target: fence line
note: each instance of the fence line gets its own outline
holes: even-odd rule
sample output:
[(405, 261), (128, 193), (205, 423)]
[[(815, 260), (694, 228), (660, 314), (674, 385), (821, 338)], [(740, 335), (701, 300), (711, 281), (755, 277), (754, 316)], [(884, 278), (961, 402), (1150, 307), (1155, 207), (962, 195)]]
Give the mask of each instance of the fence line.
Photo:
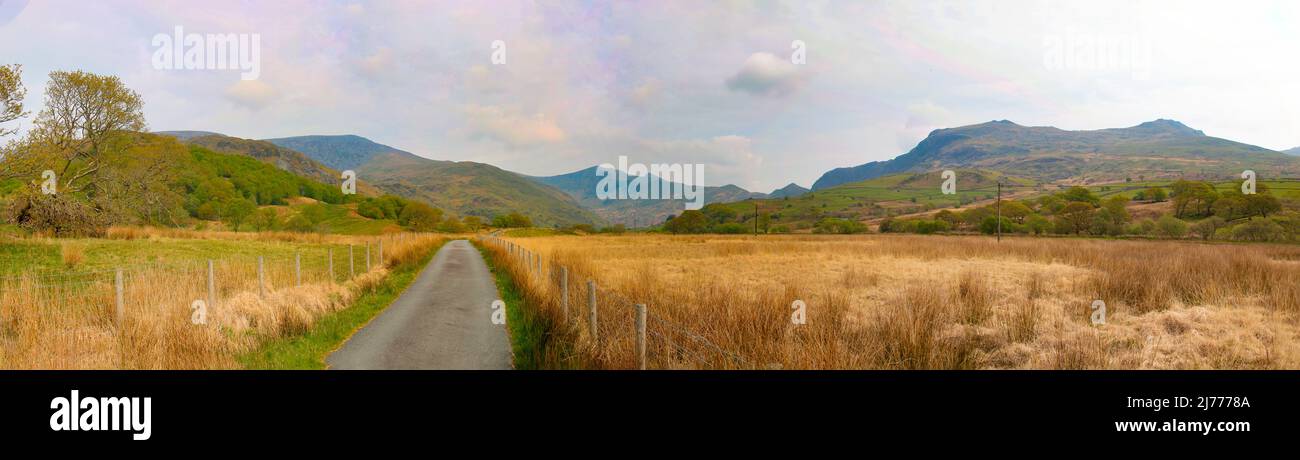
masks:
[[(560, 314), (565, 324), (575, 324), (578, 318), (585, 318), (588, 324), (586, 333), (596, 347), (596, 353), (599, 357), (629, 339), (636, 339), (632, 345), (635, 366), (644, 369), (648, 363), (677, 362), (683, 361), (706, 367), (731, 365), (743, 368), (755, 368), (754, 363), (737, 353), (726, 350), (703, 335), (654, 313), (653, 306), (631, 300), (619, 292), (609, 289), (599, 289), (594, 279), (569, 280), (575, 273), (566, 266), (560, 266), (523, 246), (494, 234), (479, 236), (480, 241), (492, 244), (501, 249), (501, 253), (518, 264), (524, 279), (531, 279), (548, 288), (557, 290), (562, 298), (559, 303)], [(571, 315), (570, 295), (576, 295), (580, 300), (576, 303), (582, 314)], [(574, 284), (585, 292), (575, 292)]]

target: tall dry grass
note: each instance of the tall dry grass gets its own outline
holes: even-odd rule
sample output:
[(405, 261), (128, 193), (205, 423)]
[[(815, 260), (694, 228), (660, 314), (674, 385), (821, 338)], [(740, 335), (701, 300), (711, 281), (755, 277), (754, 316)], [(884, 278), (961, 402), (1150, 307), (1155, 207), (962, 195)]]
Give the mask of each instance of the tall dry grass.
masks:
[[(326, 238), (319, 241), (385, 242), (382, 261), (376, 253), (368, 272), (363, 259), (357, 261), (357, 275), (349, 279), (346, 245), (335, 249), (334, 274), (332, 279), (325, 250), (303, 254), (300, 286), (292, 257), (266, 258), (265, 297), (260, 292), (256, 257), (232, 257), (214, 262), (216, 297), (206, 308), (206, 324), (194, 325), (194, 301), (208, 301), (207, 265), (198, 261), (140, 265), (124, 269), (124, 314), (120, 324), (117, 319), (113, 270), (60, 276), (41, 271), (0, 278), (0, 369), (221, 369), (238, 367), (236, 357), (259, 346), (265, 340), (305, 332), (320, 317), (343, 308), (383, 280), (390, 268), (419, 258), (438, 245), (443, 237), (428, 235), (387, 235), (383, 237)], [(225, 235), (177, 233), (133, 229), (133, 237), (198, 237), (217, 240)]]
[[(621, 236), (517, 238), (508, 240), (542, 256), (542, 274), (505, 246), (489, 244), (494, 256), (524, 286), (526, 300), (553, 330), (554, 345), (546, 347), (544, 361), (555, 367), (628, 368), (636, 366), (632, 303), (649, 305), (650, 368), (921, 369), (1012, 368), (1044, 369), (1151, 368), (1229, 369), (1300, 368), (1300, 246), (1207, 244), (1189, 242), (1008, 238), (999, 243), (990, 238), (905, 235), (828, 236)], [(586, 316), (586, 279), (598, 283), (598, 332), (593, 338)], [(569, 316), (563, 316), (556, 272), (561, 265), (570, 269)], [(1094, 299), (1107, 304), (1107, 324), (1094, 326), (1089, 319)], [(791, 324), (791, 304), (798, 299), (807, 304), (807, 324)]]

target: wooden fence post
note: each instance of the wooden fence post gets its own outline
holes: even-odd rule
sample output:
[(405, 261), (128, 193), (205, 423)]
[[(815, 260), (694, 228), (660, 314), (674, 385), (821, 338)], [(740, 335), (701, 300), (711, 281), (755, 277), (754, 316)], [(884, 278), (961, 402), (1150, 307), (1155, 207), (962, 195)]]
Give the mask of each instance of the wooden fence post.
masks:
[(116, 269), (115, 282), (115, 297), (116, 303), (115, 307), (116, 317), (116, 322), (119, 328), (123, 327), (124, 313), (124, 287), (123, 272), (121, 268)]
[(588, 296), (589, 318), (589, 326), (590, 332), (593, 342), (599, 343), (597, 324), (596, 290), (597, 286), (594, 280), (588, 280)]
[(302, 286), (301, 275), (301, 253), (296, 251), (295, 256), (295, 286)]
[(265, 298), (265, 280), (264, 261), (264, 257), (260, 256), (258, 258), (258, 271), (259, 293), (259, 297)]
[(378, 255), (377, 259), (380, 266), (384, 266), (383, 247), (383, 240), (381, 239), (378, 243)]
[(328, 262), (330, 282), (332, 284), (336, 282), (334, 269), (333, 250), (331, 246), (328, 250)]
[(562, 299), (561, 304), (562, 322), (566, 327), (568, 324), (569, 304), (568, 281), (568, 271), (567, 267), (561, 267), (561, 280), (560, 278), (561, 296)]
[(367, 272), (371, 270), (371, 265), (370, 246), (368, 242), (367, 241), (366, 247), (366, 251), (365, 255), (366, 259), (366, 263), (365, 267)]
[(351, 244), (349, 244), (349, 279), (355, 278), (354, 259), (355, 261), (354, 252), (354, 246)]
[(646, 370), (646, 351), (647, 345), (646, 328), (647, 310), (645, 304), (636, 304), (636, 316), (635, 321), (637, 333), (636, 353), (637, 353), (640, 370)]

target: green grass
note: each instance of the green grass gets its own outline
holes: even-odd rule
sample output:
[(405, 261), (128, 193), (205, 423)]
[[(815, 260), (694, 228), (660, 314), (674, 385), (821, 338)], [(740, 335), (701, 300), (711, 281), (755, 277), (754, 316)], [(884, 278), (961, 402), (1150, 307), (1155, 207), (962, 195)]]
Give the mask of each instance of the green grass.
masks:
[(561, 346), (559, 342), (550, 342), (552, 324), (529, 308), (519, 288), (507, 272), (499, 267), (491, 252), (487, 250), (477, 242), (472, 242), (482, 255), (495, 279), (498, 291), (506, 305), (507, 315), (507, 326), (510, 336), (514, 365), (514, 369), (533, 370), (555, 367), (546, 365), (547, 347), (551, 345)]
[(267, 341), (258, 349), (238, 357), (239, 362), (247, 369), (272, 369), (317, 370), (326, 368), (325, 358), (362, 327), (386, 308), (409, 286), (440, 248), (439, 244), (416, 263), (406, 264), (398, 267), (376, 287), (365, 292), (349, 307), (322, 317), (304, 334)]
[[(301, 250), (304, 260), (324, 259), (330, 245), (313, 243), (297, 243), (263, 240), (176, 239), (166, 238), (159, 240), (116, 240), (91, 238), (51, 240), (18, 240), (0, 243), (0, 276), (32, 270), (43, 271), (57, 271), (63, 274), (75, 274), (152, 263), (175, 264), (198, 263), (209, 259), (218, 260), (263, 256), (268, 259), (288, 259)], [(79, 247), (86, 259), (72, 269), (62, 266), (62, 245)], [(346, 245), (333, 245), (337, 257), (346, 253)]]
[[(351, 235), (380, 235), (386, 230), (399, 230), (400, 227), (395, 220), (387, 219), (371, 219), (353, 214), (357, 204), (338, 204), (320, 203), (324, 218), (321, 222), (321, 226), (327, 233)], [(296, 213), (310, 205), (291, 205), (290, 208)]]
[(549, 228), (512, 228), (504, 231), (502, 236), (511, 237), (541, 237), (563, 235), (570, 235), (571, 233)]
[(825, 217), (860, 219), (885, 216), (891, 213), (906, 213), (931, 209), (955, 207), (962, 203), (992, 198), (996, 196), (996, 178), (1001, 177), (1003, 181), (1022, 189), (1036, 185), (1034, 181), (990, 171), (958, 169), (957, 189), (954, 195), (944, 195), (939, 188), (943, 180), (940, 171), (894, 174), (857, 182), (849, 183), (811, 192), (795, 197), (709, 204), (705, 209), (725, 212), (740, 217), (742, 223), (753, 217), (756, 203), (760, 212), (774, 215), (771, 226), (783, 225), (806, 229)]

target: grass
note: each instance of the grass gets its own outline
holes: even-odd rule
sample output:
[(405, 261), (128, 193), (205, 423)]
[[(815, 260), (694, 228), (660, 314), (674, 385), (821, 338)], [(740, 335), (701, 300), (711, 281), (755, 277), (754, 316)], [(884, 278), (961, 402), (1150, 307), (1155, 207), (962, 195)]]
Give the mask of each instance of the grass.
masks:
[[(241, 367), (240, 357), (273, 340), (296, 337), (313, 331), (317, 320), (348, 308), (359, 300), (372, 301), (371, 293), (384, 294), (390, 269), (399, 269), (426, 255), (444, 238), (430, 235), (392, 235), (368, 238), (274, 233), (216, 232), (131, 228), (110, 230), (109, 239), (48, 240), (36, 239), (0, 244), (0, 255), (13, 259), (16, 254), (41, 254), (31, 259), (42, 265), (36, 267), (22, 262), (0, 278), (0, 369), (225, 369)], [(117, 313), (114, 271), (97, 268), (122, 266), (124, 309)], [(62, 259), (77, 250), (84, 251), (85, 260), (76, 265), (95, 269), (65, 269)], [(206, 258), (213, 258), (214, 293), (208, 293)], [(349, 274), (347, 244), (356, 245), (354, 277)], [(376, 248), (384, 242), (383, 258), (375, 250), (368, 268), (363, 247)], [(206, 313), (206, 323), (195, 323), (193, 314), (200, 309)], [(256, 255), (263, 255), (262, 274)], [(61, 245), (79, 248), (65, 253)], [(335, 258), (330, 272), (330, 248)]]
[(326, 368), (325, 358), (356, 332), (391, 304), (410, 285), (441, 246), (440, 242), (414, 263), (405, 263), (393, 269), (384, 280), (361, 294), (349, 307), (326, 315), (318, 320), (307, 332), (295, 336), (273, 339), (263, 344), (255, 350), (242, 355), (237, 359), (245, 369), (276, 369), (317, 370)]
[(548, 352), (548, 346), (562, 346), (562, 344), (550, 342), (548, 332), (553, 326), (545, 316), (537, 314), (537, 310), (529, 305), (522, 290), (516, 283), (510, 272), (502, 267), (500, 261), (494, 259), (494, 253), (477, 241), (473, 241), (475, 246), (483, 256), (493, 276), (502, 300), (506, 303), (507, 317), (507, 326), (510, 336), (515, 370), (533, 370), (545, 368), (546, 362), (544, 358)]
[[(694, 236), (626, 235), (517, 238), (509, 240), (540, 255), (550, 269), (570, 268), (570, 305), (585, 305), (587, 277), (597, 281), (599, 317), (595, 338), (584, 315), (571, 317), (574, 328), (552, 328), (545, 333), (569, 349), (542, 355), (543, 367), (622, 369), (635, 367), (631, 303), (645, 303), (650, 313), (648, 355), (650, 368), (683, 369), (781, 368), (799, 369), (1300, 369), (1300, 250), (1292, 245), (1017, 238), (994, 239), (970, 236), (870, 235)], [(489, 245), (489, 251), (520, 288), (527, 307), (553, 325), (562, 324), (555, 278), (530, 276), (523, 263), (498, 245)], [(1090, 305), (1097, 299), (1107, 303), (1106, 324), (1093, 326)], [(795, 325), (789, 319), (794, 300), (806, 303), (807, 324)]]

